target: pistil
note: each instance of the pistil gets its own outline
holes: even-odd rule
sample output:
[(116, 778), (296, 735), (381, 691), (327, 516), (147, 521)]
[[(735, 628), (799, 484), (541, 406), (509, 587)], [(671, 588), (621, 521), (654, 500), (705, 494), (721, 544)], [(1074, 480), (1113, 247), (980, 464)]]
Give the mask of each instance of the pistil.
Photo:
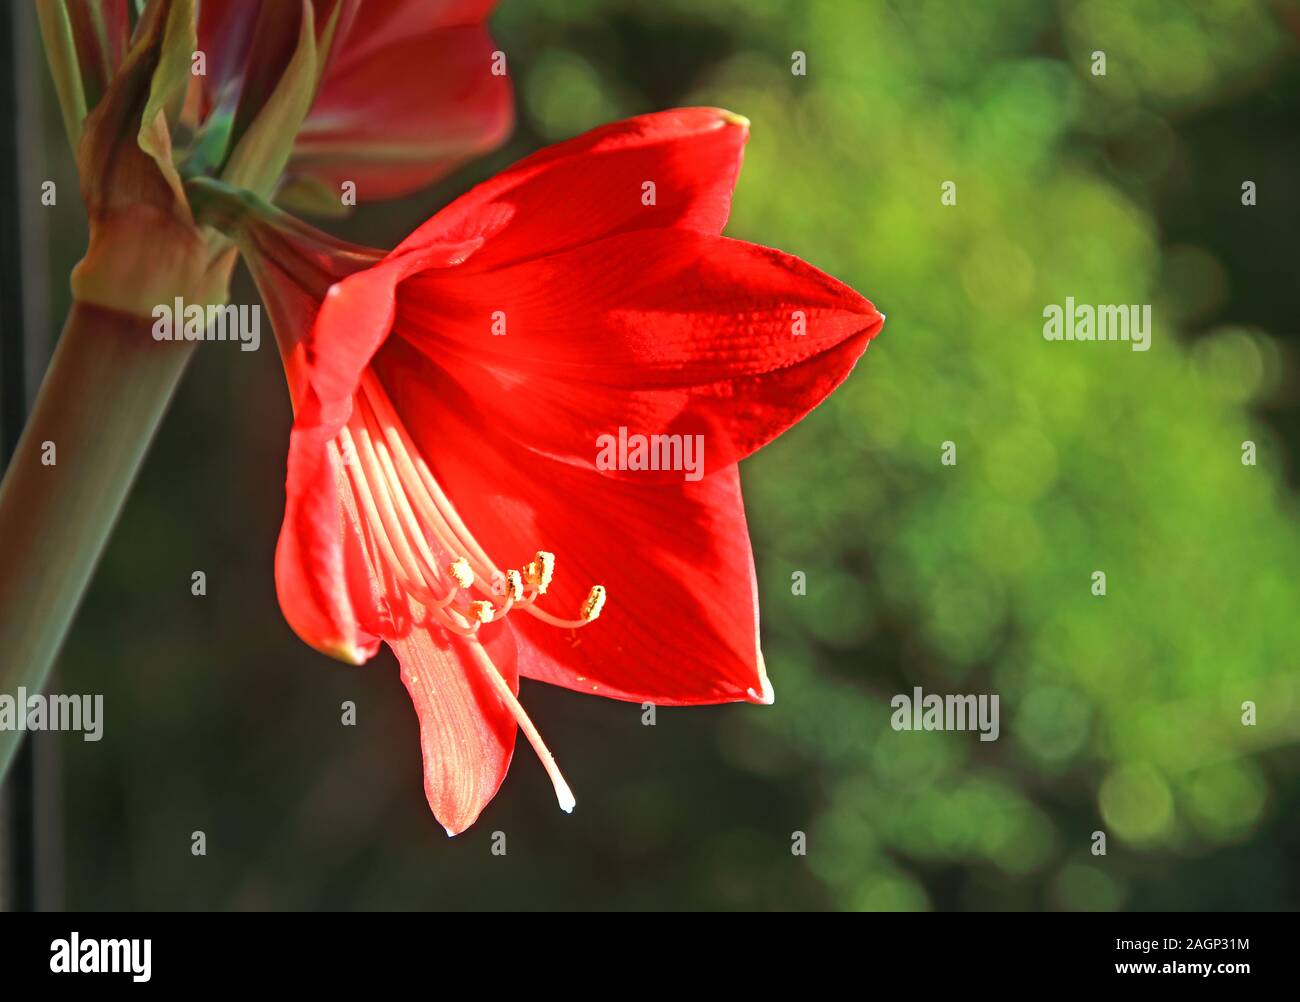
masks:
[(501, 571), (465, 525), (407, 431), (377, 376), (367, 369), (353, 398), (353, 414), (333, 443), (345, 473), (339, 484), (347, 486), (346, 508), (353, 513), (372, 572), (380, 588), (387, 617), (397, 635), (413, 626), (437, 626), (466, 640), (478, 665), (538, 754), (553, 783), (563, 810), (572, 811), (574, 797), (532, 722), (476, 636), (483, 626), (501, 621), (513, 610), (523, 610), (541, 621), (563, 629), (578, 629), (597, 619), (606, 601), (605, 588), (594, 585), (582, 604), (579, 619), (561, 618), (535, 605), (550, 587), (555, 570), (555, 555), (539, 550), (523, 568)]

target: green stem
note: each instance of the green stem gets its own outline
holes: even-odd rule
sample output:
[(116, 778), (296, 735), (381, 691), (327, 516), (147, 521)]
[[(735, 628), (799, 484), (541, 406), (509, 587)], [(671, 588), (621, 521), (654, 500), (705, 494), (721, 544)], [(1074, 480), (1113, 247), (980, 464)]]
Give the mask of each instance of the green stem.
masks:
[[(42, 687), (156, 429), (195, 345), (186, 341), (154, 341), (149, 319), (79, 302), (70, 313), (29, 420), (0, 487), (0, 693), (15, 693), (20, 685), (34, 692)], [(21, 738), (21, 732), (0, 729), (0, 780), (4, 775)]]
[(59, 0), (37, 0), (37, 12), (41, 30), (69, 143), (73, 151), (77, 149), (87, 108), (72, 26), (66, 5)]

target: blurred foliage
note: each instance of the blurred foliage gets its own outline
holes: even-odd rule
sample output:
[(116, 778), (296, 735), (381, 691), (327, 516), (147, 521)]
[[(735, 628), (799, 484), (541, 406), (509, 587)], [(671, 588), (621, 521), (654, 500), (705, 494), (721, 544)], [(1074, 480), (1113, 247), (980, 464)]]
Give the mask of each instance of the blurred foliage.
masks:
[[(784, 27), (810, 54), (809, 85), (760, 76), (748, 62), (720, 70), (757, 126), (731, 231), (799, 251), (871, 295), (892, 318), (854, 377), (823, 413), (753, 462), (748, 486), (767, 598), (768, 658), (791, 712), (764, 721), (816, 763), (825, 785), (808, 861), (843, 906), (982, 904), (980, 879), (1024, 881), (1035, 906), (1118, 907), (1154, 860), (1195, 874), (1211, 851), (1259, 835), (1275, 781), (1294, 783), (1294, 744), (1300, 725), (1296, 654), (1300, 538), (1279, 442), (1248, 408), (1279, 389), (1283, 359), (1266, 333), (1225, 323), (1186, 343), (1187, 324), (1212, 290), (1194, 269), (1167, 268), (1152, 203), (1173, 159), (1195, 156), (1161, 119), (1243, 83), (1267, 81), (1269, 64), (1290, 48), (1264, 4), (1086, 3), (1052, 6), (1039, 3), (863, 5), (853, 32), (830, 10)], [(1004, 737), (992, 747), (954, 734), (897, 734), (888, 728), (887, 697), (914, 685), (930, 690), (1001, 693)], [(1083, 303), (1154, 303), (1153, 350), (1136, 354), (1121, 344), (1048, 343), (1041, 337), (1042, 307), (1070, 296)], [(1156, 149), (1132, 169), (1111, 163), (1106, 138)], [(793, 567), (825, 585), (802, 600), (781, 584)], [(1109, 833), (1109, 856), (1089, 854), (1092, 829)], [(940, 206), (939, 181), (957, 181), (958, 205)], [(1108, 595), (1095, 598), (1088, 585), (1094, 569), (1107, 572)], [(1260, 466), (1242, 466), (1241, 442), (1258, 442)], [(1241, 725), (1243, 699), (1259, 704), (1258, 726)], [(951, 889), (933, 877), (948, 866), (967, 871)], [(957, 443), (957, 466), (939, 465), (942, 441)], [(1269, 904), (1270, 889), (1243, 888), (1241, 900)], [(1090, 74), (1092, 51), (1106, 51), (1107, 75)], [(1240, 179), (1217, 194), (1239, 201)], [(792, 198), (745, 196), (800, 188)], [(1295, 891), (1293, 869), (1273, 891)]]
[[(623, 115), (688, 103), (728, 106), (754, 122), (729, 234), (794, 252), (866, 293), (890, 318), (850, 381), (811, 418), (744, 466), (776, 705), (660, 711), (656, 728), (640, 726), (640, 709), (525, 684), (524, 697), (578, 793), (578, 812), (560, 816), (539, 767), (523, 749), (500, 796), (471, 833), (447, 843), (421, 802), (415, 722), (390, 662), (359, 670), (334, 665), (300, 647), (278, 617), (270, 574), (288, 412), (274, 358), (205, 351), (147, 468), (69, 648), (62, 690), (107, 692), (108, 733), (100, 747), (67, 742), (70, 906), (95, 907), (1263, 908), (1294, 907), (1300, 885), (1297, 507), (1289, 477), (1300, 443), (1294, 386), (1297, 72), (1294, 4), (1247, 0), (834, 0), (794, 4), (771, 0), (557, 0), (547, 4), (504, 1), (494, 23), (519, 91), (521, 124), (512, 146), (430, 193), (360, 214), (346, 235), (389, 243), (462, 188), (537, 146)], [(1002, 737), (891, 731), (889, 698), (919, 685), (927, 692), (999, 692)], [(1041, 310), (1070, 296), (1083, 303), (1153, 303), (1153, 347), (1045, 342)], [(358, 700), (361, 725), (339, 728), (339, 700)], [(207, 601), (188, 595), (191, 569), (208, 570)], [(208, 831), (209, 857), (189, 856), (190, 830)], [(72, 237), (54, 252), (56, 275), (80, 250)], [(489, 855), (491, 831), (508, 832), (509, 856)], [(1239, 204), (1245, 179), (1260, 183), (1258, 207)], [(808, 856), (790, 855), (794, 830), (808, 832)], [(1108, 832), (1108, 856), (1089, 853), (1093, 831)], [(1242, 441), (1258, 443), (1258, 466), (1241, 465)], [(940, 205), (941, 182), (957, 182), (957, 205)], [(1242, 701), (1258, 704), (1258, 725), (1241, 725)], [(957, 444), (957, 466), (940, 465), (942, 442)], [(1106, 571), (1108, 595), (1091, 595), (1093, 571)], [(807, 76), (791, 75), (793, 51), (807, 53)], [(1106, 76), (1089, 72), (1094, 50), (1107, 52)], [(793, 572), (807, 573), (808, 595), (791, 594)]]

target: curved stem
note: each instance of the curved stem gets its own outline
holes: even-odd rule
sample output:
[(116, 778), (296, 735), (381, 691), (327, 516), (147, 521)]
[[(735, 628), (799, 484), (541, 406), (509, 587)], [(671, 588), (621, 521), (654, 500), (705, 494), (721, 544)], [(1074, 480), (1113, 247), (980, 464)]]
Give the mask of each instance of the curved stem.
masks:
[[(151, 320), (79, 302), (72, 309), (16, 451), (0, 486), (0, 693), (15, 694), (19, 686), (34, 692), (41, 689), (154, 433), (195, 346), (186, 341), (154, 341)], [(0, 779), (4, 774), (22, 735), (15, 730), (0, 730)]]

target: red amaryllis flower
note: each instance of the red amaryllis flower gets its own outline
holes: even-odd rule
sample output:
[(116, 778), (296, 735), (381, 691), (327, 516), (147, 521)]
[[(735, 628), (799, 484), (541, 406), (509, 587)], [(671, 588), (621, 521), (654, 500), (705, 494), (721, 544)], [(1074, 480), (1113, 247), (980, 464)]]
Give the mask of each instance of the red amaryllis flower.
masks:
[[(323, 67), (314, 101), (297, 137), (282, 193), (291, 201), (339, 205), (339, 183), (350, 179), (366, 199), (394, 197), (427, 185), (473, 155), (493, 148), (507, 133), (513, 118), (511, 88), (501, 66), (494, 66), (494, 46), (484, 24), (496, 0), (385, 0), (363, 4), (360, 0), (311, 0), (314, 28)], [(207, 73), (202, 78), (202, 118), (226, 118), (234, 135), (241, 134), (273, 91), (297, 44), (302, 6), (293, 0), (201, 0), (198, 23), (198, 46), (208, 57)]]
[[(288, 464), (286, 512), (276, 557), (276, 582), (284, 615), (303, 640), (338, 658), (363, 663), (385, 642), (395, 651), (420, 720), (427, 801), (450, 834), (469, 826), (502, 783), (520, 727), (543, 761), (567, 810), (573, 797), (517, 697), (519, 675), (597, 695), (671, 705), (773, 700), (759, 647), (755, 577), (736, 462), (799, 420), (844, 379), (884, 319), (867, 300), (831, 277), (780, 251), (721, 237), (748, 130), (745, 120), (714, 108), (652, 114), (607, 126), (535, 154), (451, 204), (386, 255), (337, 244), (297, 223), (246, 222), (233, 227), (263, 292), (284, 353), (295, 409)], [(601, 469), (598, 440), (622, 434), (703, 436), (702, 479), (671, 470)]]

